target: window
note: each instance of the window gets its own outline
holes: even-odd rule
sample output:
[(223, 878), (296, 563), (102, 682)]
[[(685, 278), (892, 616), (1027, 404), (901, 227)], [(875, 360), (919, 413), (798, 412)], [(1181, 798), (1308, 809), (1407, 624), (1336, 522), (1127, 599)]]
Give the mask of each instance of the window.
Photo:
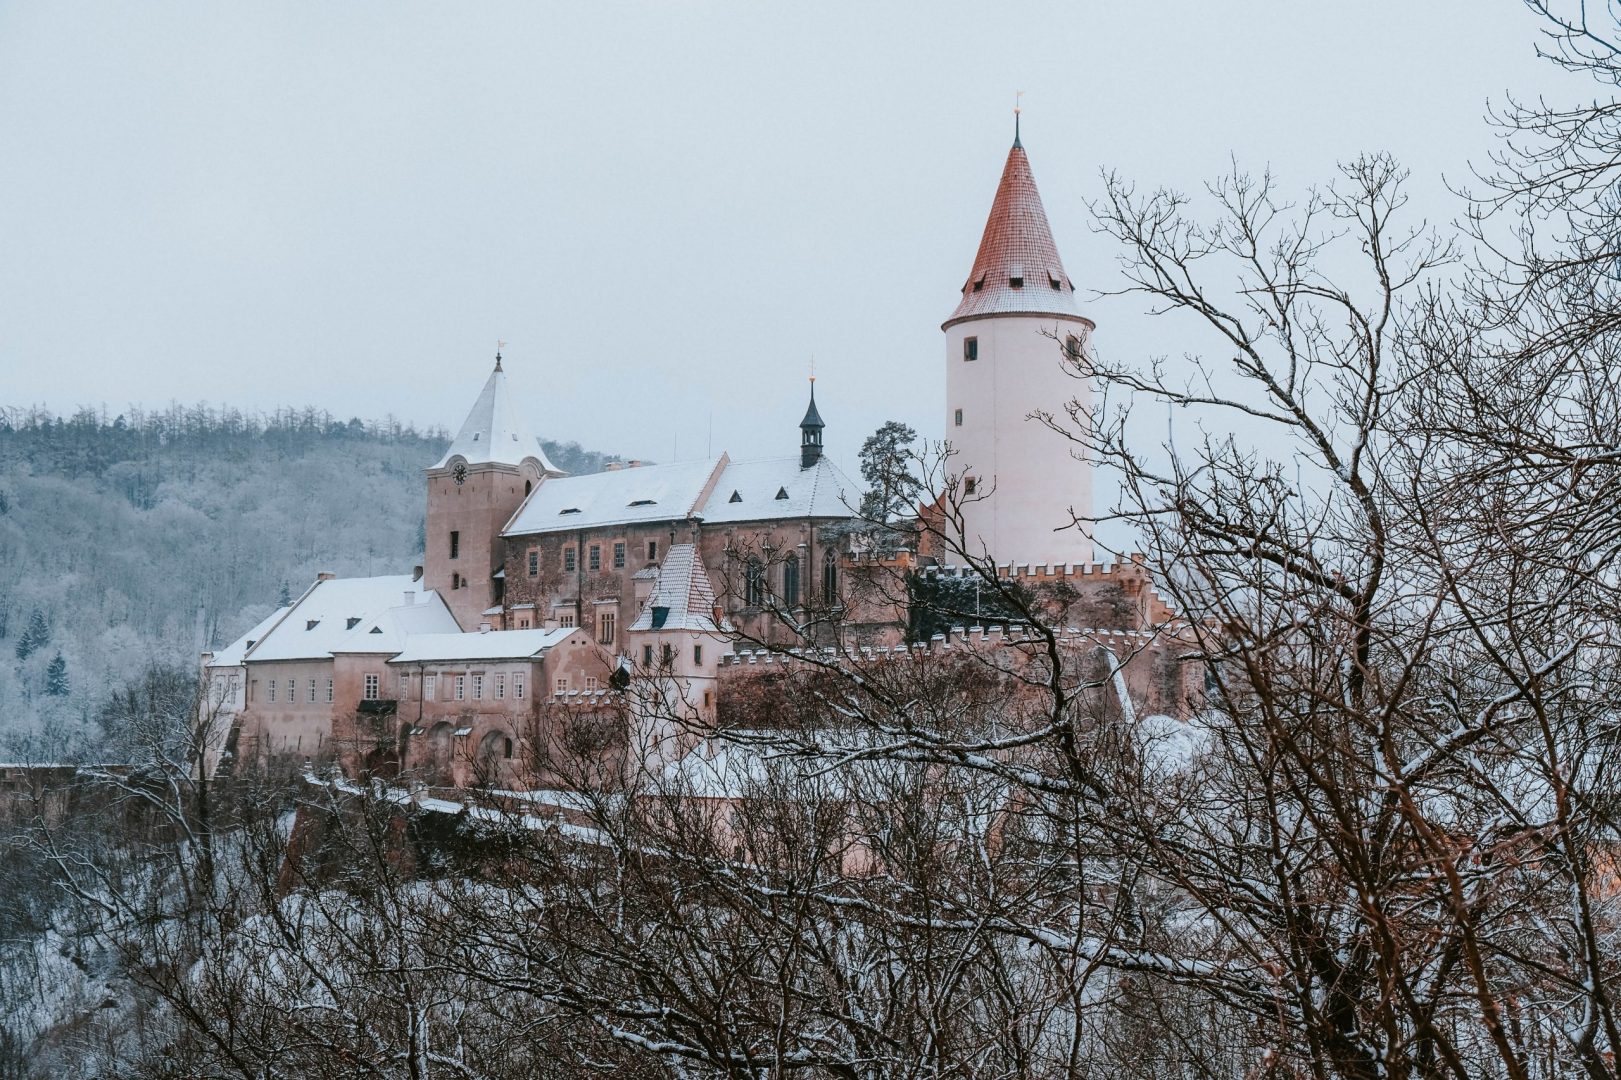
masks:
[(454, 559), (459, 558), (459, 531), (451, 531), (449, 535), (449, 558)]
[[(316, 703), (317, 699), (317, 689), (316, 680), (312, 678), (309, 682), (308, 689), (308, 703)], [(402, 675), (402, 679), (406, 676)]]
[(465, 699), (466, 685), (466, 675), (458, 675), (454, 677), (454, 699), (459, 701)]
[(334, 680), (330, 677), (326, 679), (325, 690), (325, 699), (328, 704), (334, 701)]
[(480, 700), (483, 698), (484, 678), (483, 674), (475, 674), (471, 676), (472, 682), (472, 695), (475, 700)]
[(600, 644), (609, 645), (614, 643), (616, 628), (616, 614), (609, 612), (602, 612), (598, 618), (598, 640)]
[(964, 478), (964, 491), (965, 495), (975, 495), (977, 488), (977, 482), (976, 477), (968, 476)]
[(1082, 346), (1080, 338), (1075, 335), (1068, 335), (1065, 342), (1065, 353), (1066, 359), (1073, 363), (1078, 363), (1082, 357)]
[(239, 689), (239, 683), (238, 676), (233, 675), (228, 678), (228, 695), (233, 701), (236, 699)]
[(576, 551), (573, 546), (563, 548), (563, 568), (565, 572), (573, 572), (576, 568)]
[(527, 562), (528, 575), (532, 577), (538, 576), (539, 553), (537, 549), (532, 548), (528, 551)]
[(657, 559), (657, 555), (658, 545), (656, 540), (649, 540), (647, 543), (647, 557), (649, 561), (653, 561)]
[(452, 589), (455, 590), (461, 587), (460, 577), (458, 573), (453, 573), (452, 584)]
[(830, 549), (824, 554), (822, 572), (822, 597), (825, 604), (832, 605), (838, 603), (838, 568), (836, 552)]
[(1022, 274), (1011, 276), (1009, 280), (1010, 287), (1017, 289), (1022, 288), (1024, 281)]
[(510, 760), (513, 755), (513, 740), (509, 737), (503, 738), (503, 758)]
[(493, 678), (493, 691), (495, 699), (505, 699), (506, 695), (506, 676), (503, 674), (496, 674)]
[(623, 541), (618, 541), (613, 544), (612, 561), (612, 567), (615, 569), (621, 569), (625, 567), (626, 563), (626, 543)]
[(598, 544), (591, 544), (588, 549), (588, 569), (591, 571), (601, 571), (601, 546)]
[(757, 607), (764, 605), (765, 595), (765, 573), (763, 565), (758, 557), (750, 556), (745, 566), (744, 598), (746, 606)]
[(653, 663), (653, 646), (650, 644), (644, 644), (643, 649), (643, 663), (644, 667), (652, 668)]
[[(410, 673), (402, 670), (399, 674), (399, 685), (398, 696), (400, 700), (408, 700), (410, 695)], [(314, 701), (314, 687), (312, 681), (310, 701)]]
[(790, 553), (784, 561), (782, 571), (782, 597), (785, 605), (791, 608), (798, 605), (800, 593), (800, 564), (797, 555)]
[(528, 629), (531, 625), (530, 619), (526, 616), (519, 617), (518, 628), (521, 629)]
[(559, 625), (563, 628), (574, 628), (576, 625), (576, 614), (573, 612), (563, 612), (559, 618)]
[(272, 679), (267, 682), (267, 701), (272, 703), (276, 701), (277, 687), (277, 680)]
[(661, 665), (668, 667), (674, 663), (674, 648), (672, 644), (666, 642), (661, 647), (661, 654), (660, 659)]
[(959, 408), (954, 411), (954, 425), (960, 428), (963, 424), (963, 410)]
[(423, 701), (430, 701), (437, 700), (437, 684), (438, 678), (437, 674), (428, 674), (423, 676)]
[(598, 690), (598, 678), (595, 676), (587, 676), (585, 680), (587, 692), (594, 692)]
[(524, 698), (525, 690), (524, 676), (520, 673), (513, 676), (513, 695), (515, 699), (521, 700)]
[(555, 684), (555, 692), (559, 694), (567, 693), (569, 686), (569, 679), (565, 676), (556, 677)]
[(694, 644), (693, 649), (693, 663), (697, 666), (701, 666), (703, 662), (703, 646), (700, 644)]
[(380, 679), (378, 675), (374, 674), (367, 674), (364, 678), (364, 691), (363, 695), (366, 700), (377, 700), (380, 695)]
[(963, 342), (963, 357), (964, 361), (975, 361), (978, 357), (977, 337), (970, 336), (965, 338)]

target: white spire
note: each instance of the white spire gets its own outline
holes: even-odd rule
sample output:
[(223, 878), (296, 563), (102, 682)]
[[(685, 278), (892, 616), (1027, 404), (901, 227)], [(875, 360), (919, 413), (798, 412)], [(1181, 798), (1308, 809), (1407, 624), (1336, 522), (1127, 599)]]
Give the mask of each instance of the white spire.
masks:
[(453, 457), (460, 456), (469, 464), (499, 463), (517, 466), (526, 458), (534, 458), (546, 475), (560, 476), (565, 474), (549, 461), (539, 440), (523, 421), (508, 389), (498, 352), (495, 367), (447, 452), (433, 468), (444, 468)]

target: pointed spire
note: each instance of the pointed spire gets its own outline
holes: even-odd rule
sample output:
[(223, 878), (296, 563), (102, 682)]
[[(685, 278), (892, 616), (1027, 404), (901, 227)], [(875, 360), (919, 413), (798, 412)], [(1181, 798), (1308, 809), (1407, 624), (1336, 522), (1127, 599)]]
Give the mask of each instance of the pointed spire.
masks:
[(544, 474), (558, 476), (565, 475), (549, 461), (538, 439), (521, 417), (521, 410), (508, 389), (502, 364), (501, 342), (498, 346), (494, 368), (448, 450), (433, 468), (444, 468), (453, 457), (459, 456), (469, 464), (499, 463), (517, 466), (526, 458), (535, 458)]
[(801, 442), (801, 469), (809, 468), (815, 465), (822, 457), (822, 432), (825, 426), (817, 409), (814, 394), (815, 375), (810, 376), (810, 399), (808, 407), (800, 426), (802, 435)]
[(1060, 259), (1019, 132), (1017, 111), (1016, 132), (970, 274), (963, 287), (961, 301), (945, 326), (962, 319), (991, 314), (1024, 313), (1080, 316), (1072, 284)]

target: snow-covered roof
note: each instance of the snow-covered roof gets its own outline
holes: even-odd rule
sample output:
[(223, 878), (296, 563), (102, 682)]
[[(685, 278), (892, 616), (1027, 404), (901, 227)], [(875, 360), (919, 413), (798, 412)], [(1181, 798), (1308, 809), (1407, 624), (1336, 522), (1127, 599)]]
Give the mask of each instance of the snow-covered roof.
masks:
[(825, 456), (809, 468), (802, 468), (797, 456), (728, 463), (701, 512), (706, 523), (722, 523), (790, 518), (827, 518), (852, 516), (860, 501), (860, 489)]
[(226, 667), (241, 666), (245, 652), (259, 641), (278, 620), (291, 610), (291, 606), (277, 609), (230, 644), (215, 652), (208, 665), (210, 667)]
[(406, 663), (437, 661), (527, 659), (576, 636), (581, 644), (588, 642), (589, 636), (578, 628), (558, 628), (459, 633), (438, 633), (415, 635), (408, 638), (402, 650), (389, 662)]
[(962, 299), (945, 326), (962, 319), (991, 314), (1022, 313), (1081, 316), (1072, 283), (1064, 270), (1024, 148), (1017, 139), (1008, 156), (970, 274), (962, 289)]
[(326, 659), (362, 620), (401, 604), (405, 593), (419, 588), (410, 574), (359, 578), (320, 580), (295, 602), (291, 610), (244, 655), (247, 661)]
[(430, 590), (408, 605), (400, 604), (366, 617), (331, 649), (335, 653), (394, 653), (405, 647), (407, 640), (417, 635), (452, 634), (460, 632), (458, 624), (440, 595)]
[(527, 458), (533, 458), (545, 474), (556, 476), (564, 475), (548, 459), (538, 439), (521, 417), (521, 411), (507, 388), (505, 375), (498, 355), (495, 367), (446, 454), (433, 467), (445, 468), (453, 457), (460, 457), (470, 464), (495, 463), (519, 465)]
[(635, 631), (678, 630), (717, 633), (724, 629), (715, 622), (716, 599), (714, 590), (694, 544), (683, 543), (670, 546), (658, 570), (657, 579), (646, 605), (628, 629)]
[(649, 521), (682, 520), (696, 511), (714, 475), (729, 462), (724, 454), (717, 458), (628, 468), (549, 480), (537, 486), (509, 523), (503, 535), (516, 536)]

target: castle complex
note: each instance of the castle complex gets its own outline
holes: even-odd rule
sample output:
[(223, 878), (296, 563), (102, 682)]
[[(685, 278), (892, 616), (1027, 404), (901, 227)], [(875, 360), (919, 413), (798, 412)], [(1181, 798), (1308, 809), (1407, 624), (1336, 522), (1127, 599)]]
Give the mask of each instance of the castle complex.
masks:
[(218, 731), (209, 762), (237, 769), (281, 757), (335, 759), (349, 771), (412, 771), (447, 787), (496, 778), (541, 743), (594, 730), (607, 742), (665, 745), (652, 714), (623, 703), (662, 700), (707, 723), (763, 724), (742, 705), (764, 669), (813, 651), (873, 663), (921, 648), (991, 649), (1018, 636), (1018, 626), (964, 624), (919, 638), (905, 581), (968, 581), (970, 562), (1023, 582), (1075, 648), (1120, 653), (1119, 692), (1166, 713), (1180, 710), (1185, 688), (1170, 645), (1154, 645), (1155, 634), (1174, 621), (1139, 565), (1093, 566), (1091, 538), (1079, 524), (1091, 510), (1091, 470), (1041, 418), (1090, 393), (1080, 377), (1092, 330), (1059, 257), (1023, 146), (1015, 137), (961, 299), (944, 324), (950, 491), (921, 511), (911, 542), (877, 548), (862, 541), (859, 487), (823, 454), (823, 422), (812, 391), (794, 453), (750, 462), (715, 458), (664, 464), (626, 463), (592, 475), (567, 476), (552, 464), (509, 390), (500, 356), (444, 457), (427, 467), (426, 551), (412, 574), (360, 579), (319, 578), (301, 596), (204, 662)]

